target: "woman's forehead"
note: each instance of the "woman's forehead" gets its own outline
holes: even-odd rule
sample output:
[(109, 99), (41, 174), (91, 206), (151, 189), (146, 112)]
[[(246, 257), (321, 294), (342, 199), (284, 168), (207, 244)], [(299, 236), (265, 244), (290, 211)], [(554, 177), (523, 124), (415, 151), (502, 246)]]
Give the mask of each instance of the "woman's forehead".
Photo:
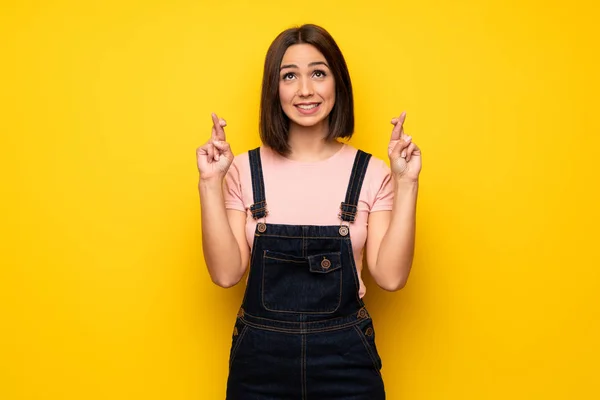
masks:
[(315, 46), (308, 44), (296, 44), (288, 47), (282, 59), (281, 66), (288, 65), (294, 65), (297, 67), (305, 67), (312, 63), (319, 62), (327, 62), (324, 56)]

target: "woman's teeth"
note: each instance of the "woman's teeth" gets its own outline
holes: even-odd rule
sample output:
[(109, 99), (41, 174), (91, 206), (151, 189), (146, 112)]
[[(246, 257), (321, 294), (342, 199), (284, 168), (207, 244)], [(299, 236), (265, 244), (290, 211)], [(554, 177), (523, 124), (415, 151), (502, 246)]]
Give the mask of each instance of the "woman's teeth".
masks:
[(304, 110), (309, 110), (314, 108), (318, 106), (320, 104), (312, 104), (308, 105), (298, 105), (296, 106)]

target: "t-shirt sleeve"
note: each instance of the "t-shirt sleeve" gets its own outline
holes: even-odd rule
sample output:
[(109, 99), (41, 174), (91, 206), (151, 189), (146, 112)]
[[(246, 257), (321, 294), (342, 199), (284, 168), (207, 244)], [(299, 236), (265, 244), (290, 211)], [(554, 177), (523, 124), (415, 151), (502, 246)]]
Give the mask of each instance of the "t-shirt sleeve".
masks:
[(392, 211), (394, 194), (392, 178), (390, 169), (384, 161), (379, 159), (373, 159), (373, 163), (372, 174), (369, 180), (370, 198), (371, 202), (370, 212), (381, 211)]
[(240, 171), (237, 164), (237, 158), (235, 158), (227, 173), (224, 180), (223, 190), (226, 209), (232, 209), (246, 212), (246, 210), (243, 199)]

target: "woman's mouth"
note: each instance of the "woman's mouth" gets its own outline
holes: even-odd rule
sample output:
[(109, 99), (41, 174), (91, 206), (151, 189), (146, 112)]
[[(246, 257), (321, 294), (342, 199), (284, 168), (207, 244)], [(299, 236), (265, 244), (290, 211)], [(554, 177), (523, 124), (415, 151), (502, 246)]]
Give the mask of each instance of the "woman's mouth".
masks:
[(294, 106), (298, 109), (300, 113), (305, 114), (312, 114), (318, 111), (319, 107), (321, 103), (309, 103), (305, 104), (297, 104)]

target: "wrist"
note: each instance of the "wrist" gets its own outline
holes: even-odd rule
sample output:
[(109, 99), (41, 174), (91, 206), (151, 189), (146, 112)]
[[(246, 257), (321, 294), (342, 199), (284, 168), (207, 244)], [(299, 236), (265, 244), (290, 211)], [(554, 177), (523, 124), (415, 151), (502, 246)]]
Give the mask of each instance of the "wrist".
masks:
[(219, 189), (219, 191), (222, 187), (223, 181), (224, 178), (219, 176), (216, 177), (204, 178), (200, 175), (198, 183), (198, 188), (201, 189), (211, 190), (212, 189)]
[(396, 196), (412, 193), (418, 193), (418, 180), (396, 179), (394, 183), (395, 188), (394, 189)]
[(397, 185), (406, 186), (418, 186), (419, 180), (418, 178), (409, 178), (401, 176), (394, 176), (394, 180)]

